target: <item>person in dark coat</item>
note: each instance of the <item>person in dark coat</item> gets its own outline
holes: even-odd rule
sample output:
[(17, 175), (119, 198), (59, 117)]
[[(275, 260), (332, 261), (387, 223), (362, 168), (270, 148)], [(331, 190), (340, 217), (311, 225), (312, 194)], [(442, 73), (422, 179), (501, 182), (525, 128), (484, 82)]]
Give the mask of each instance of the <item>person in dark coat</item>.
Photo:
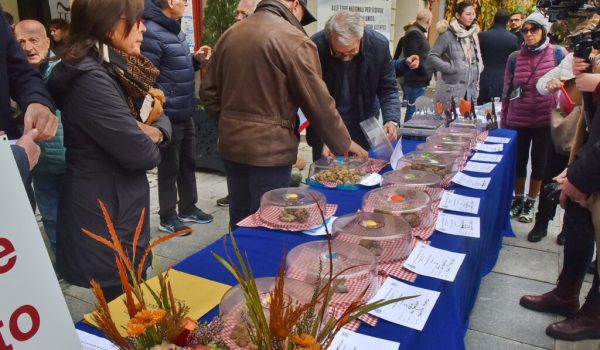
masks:
[(525, 17), (522, 12), (515, 12), (510, 14), (509, 25), (508, 25), (510, 29), (509, 28), (510, 33), (514, 34), (517, 38), (518, 45), (521, 46), (524, 40), (523, 35), (520, 30), (524, 22)]
[(504, 78), (504, 71), (509, 55), (513, 52), (519, 49), (517, 38), (506, 29), (509, 16), (508, 10), (500, 10), (495, 14), (494, 21), (494, 25), (488, 30), (478, 34), (484, 69), (480, 77), (480, 84), (479, 95), (477, 103), (482, 104), (489, 102), (492, 97), (501, 97), (503, 88)]
[[(28, 62), (25, 55), (13, 35), (12, 29), (4, 16), (0, 16), (0, 132), (10, 139), (19, 139), (18, 143), (11, 148), (24, 183), (28, 183), (29, 172), (37, 162), (40, 152), (39, 147), (32, 141), (45, 141), (55, 136), (58, 125), (58, 119), (54, 114), (54, 105), (40, 74), (34, 70)], [(24, 125), (20, 125), (12, 116), (10, 104), (10, 98), (14, 99), (24, 112)], [(0, 12), (4, 12), (0, 4)], [(28, 137), (23, 138), (24, 134)]]
[(432, 77), (432, 72), (427, 62), (430, 47), (427, 36), (427, 32), (431, 25), (432, 17), (431, 11), (427, 9), (422, 9), (417, 13), (416, 22), (406, 30), (402, 44), (402, 50), (405, 57), (409, 57), (412, 55), (418, 55), (420, 67), (417, 69), (407, 73), (403, 78), (402, 87), (404, 94), (403, 98), (408, 101), (404, 122), (410, 120), (415, 110), (414, 102), (417, 98), (424, 95)]
[[(59, 206), (57, 229), (58, 236), (57, 263), (61, 274), (68, 283), (85, 287), (94, 279), (102, 286), (108, 300), (121, 294), (120, 281), (113, 251), (82, 233), (82, 227), (110, 240), (108, 229), (97, 201), (102, 200), (105, 204), (121, 242), (129, 256), (133, 256), (133, 238), (142, 210), (147, 211), (135, 255), (138, 262), (150, 242), (149, 211), (149, 185), (145, 172), (160, 164), (159, 145), (168, 141), (171, 130), (169, 119), (160, 114), (160, 91), (151, 88), (159, 72), (139, 51), (145, 27), (141, 19), (144, 0), (100, 0), (74, 0), (72, 7), (71, 37), (62, 60), (55, 68), (48, 82), (48, 86), (62, 114), (67, 165)], [(142, 102), (148, 99), (153, 100), (151, 107), (142, 109)]]
[[(330, 93), (336, 102), (336, 106), (353, 140), (363, 148), (368, 149), (369, 145), (360, 127), (359, 123), (371, 117), (378, 117), (380, 108), (384, 127), (389, 140), (396, 140), (401, 108), (395, 70), (389, 50), (389, 41), (381, 34), (369, 28), (365, 28), (364, 20), (360, 15), (346, 11), (339, 11), (328, 20), (323, 31), (318, 32), (311, 38), (317, 46), (324, 80)], [(307, 132), (307, 141), (312, 147), (313, 160), (320, 159), (323, 153), (323, 145), (310, 126)]]
[(160, 230), (171, 233), (185, 229), (190, 229), (181, 222), (208, 223), (214, 218), (195, 206), (198, 200), (195, 174), (196, 154), (196, 130), (192, 118), (196, 105), (194, 75), (195, 70), (200, 68), (200, 63), (207, 60), (212, 50), (207, 46), (201, 47), (195, 55), (191, 53), (179, 21), (182, 17), (186, 4), (186, 0), (146, 0), (143, 16), (147, 27), (142, 45), (142, 54), (161, 70), (156, 82), (156, 87), (164, 92), (166, 97), (165, 112), (173, 125), (173, 135), (171, 144), (161, 150), (162, 160), (158, 168), (158, 179)]

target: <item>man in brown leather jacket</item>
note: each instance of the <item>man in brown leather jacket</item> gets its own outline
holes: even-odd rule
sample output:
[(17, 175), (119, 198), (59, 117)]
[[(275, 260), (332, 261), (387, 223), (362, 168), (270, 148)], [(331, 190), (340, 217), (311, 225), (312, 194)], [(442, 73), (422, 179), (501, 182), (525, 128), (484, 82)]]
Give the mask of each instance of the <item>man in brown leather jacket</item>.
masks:
[(296, 161), (299, 142), (297, 112), (298, 107), (308, 116), (312, 126), (334, 154), (341, 155), (349, 151), (363, 157), (367, 156), (366, 151), (352, 141), (335, 107), (335, 103), (321, 77), (321, 69), (316, 47), (301, 27), (316, 20), (306, 9), (306, 0), (263, 0), (252, 16), (234, 25), (220, 38), (202, 83), (202, 97), (208, 112), (219, 120), (219, 150), (224, 161), (230, 199), (230, 223), (233, 230), (238, 222), (258, 209), (261, 196), (269, 190), (288, 186), (292, 164)]

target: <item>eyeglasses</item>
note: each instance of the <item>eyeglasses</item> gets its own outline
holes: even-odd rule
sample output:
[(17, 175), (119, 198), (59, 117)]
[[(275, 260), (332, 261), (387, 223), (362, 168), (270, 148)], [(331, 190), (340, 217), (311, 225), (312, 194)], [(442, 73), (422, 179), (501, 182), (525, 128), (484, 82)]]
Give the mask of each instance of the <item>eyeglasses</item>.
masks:
[(362, 41), (362, 40), (358, 43), (357, 47), (349, 51), (345, 52), (339, 52), (335, 50), (330, 46), (330, 52), (333, 57), (340, 59), (348, 58), (352, 58), (359, 54)]
[(541, 28), (537, 27), (533, 27), (529, 28), (523, 28), (519, 31), (524, 35), (527, 35), (529, 33), (534, 34), (541, 30)]

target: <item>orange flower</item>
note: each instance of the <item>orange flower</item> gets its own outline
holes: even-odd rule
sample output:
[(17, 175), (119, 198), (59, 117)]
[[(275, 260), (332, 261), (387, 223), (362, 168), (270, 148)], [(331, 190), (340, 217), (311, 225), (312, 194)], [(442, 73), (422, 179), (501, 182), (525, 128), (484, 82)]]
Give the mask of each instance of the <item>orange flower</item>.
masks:
[(296, 348), (294, 349), (303, 350), (319, 350), (322, 348), (321, 347), (311, 335), (307, 334), (303, 334), (299, 336), (297, 335), (292, 335), (292, 340), (296, 346)]
[(136, 322), (132, 319), (133, 320), (130, 320), (127, 326), (127, 331), (128, 335), (132, 337), (136, 337), (141, 335), (145, 333), (146, 329), (146, 327), (142, 324)]
[(140, 311), (136, 314), (132, 320), (137, 323), (141, 324), (145, 327), (150, 327), (157, 323), (154, 318), (152, 312), (146, 309)]
[(152, 310), (151, 314), (155, 324), (159, 322), (163, 319), (166, 314), (166, 311), (162, 309)]

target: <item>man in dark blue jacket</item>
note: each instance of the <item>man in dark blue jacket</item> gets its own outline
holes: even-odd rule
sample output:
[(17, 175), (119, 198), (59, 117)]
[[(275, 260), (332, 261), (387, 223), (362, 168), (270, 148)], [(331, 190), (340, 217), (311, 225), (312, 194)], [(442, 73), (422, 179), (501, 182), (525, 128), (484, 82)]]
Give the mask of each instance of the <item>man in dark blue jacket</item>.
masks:
[[(382, 35), (370, 29), (365, 27), (364, 21), (360, 15), (346, 11), (340, 11), (328, 20), (323, 31), (317, 33), (311, 38), (317, 46), (322, 68), (323, 79), (336, 102), (336, 106), (353, 140), (365, 149), (370, 147), (360, 127), (360, 122), (372, 117), (377, 117), (381, 106), (384, 129), (390, 140), (396, 140), (401, 107), (396, 79), (396, 75), (389, 49), (389, 41)], [(307, 135), (308, 142), (313, 148), (313, 160), (320, 158), (323, 153), (323, 144), (309, 128)]]
[[(195, 151), (196, 147), (195, 132), (192, 116), (196, 106), (194, 74), (202, 62), (210, 56), (210, 47), (201, 47), (195, 55), (191, 53), (180, 23), (188, 0), (146, 0), (144, 14), (146, 29), (141, 49), (143, 54), (162, 71), (156, 81), (156, 86), (164, 92), (166, 99), (164, 111), (171, 121), (173, 130), (169, 146), (161, 149), (162, 160), (158, 168), (158, 179), (160, 230), (171, 233), (188, 228), (181, 222), (210, 223), (214, 218), (195, 206), (198, 200), (195, 173)], [(180, 213), (177, 215), (176, 204)]]
[[(0, 16), (0, 130), (10, 139), (19, 139), (16, 145), (11, 147), (23, 179), (26, 180), (29, 176), (28, 172), (37, 162), (39, 155), (39, 148), (33, 141), (41, 141), (49, 139), (55, 135), (58, 125), (58, 118), (53, 114), (54, 108), (52, 100), (40, 75), (29, 64), (24, 53), (14, 38), (12, 30), (4, 16)], [(24, 125), (20, 125), (12, 116), (10, 102), (11, 96), (24, 111)], [(4, 12), (0, 5), (0, 13)]]
[(478, 34), (484, 69), (480, 78), (480, 90), (478, 100), (478, 104), (489, 103), (492, 97), (501, 97), (504, 85), (504, 72), (509, 55), (513, 52), (519, 49), (517, 37), (506, 29), (510, 14), (505, 10), (500, 10), (495, 14), (494, 21), (494, 25), (488, 30)]

